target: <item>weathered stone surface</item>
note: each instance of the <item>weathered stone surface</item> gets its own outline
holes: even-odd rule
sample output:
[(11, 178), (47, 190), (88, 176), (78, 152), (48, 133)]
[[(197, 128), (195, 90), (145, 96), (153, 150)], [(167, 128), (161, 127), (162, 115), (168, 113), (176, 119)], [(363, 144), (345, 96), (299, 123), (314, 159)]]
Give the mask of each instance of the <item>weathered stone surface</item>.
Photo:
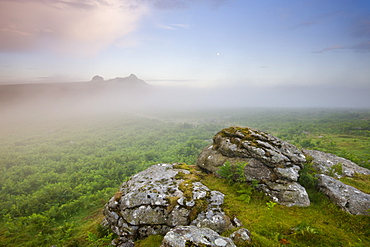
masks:
[(266, 182), (266, 185), (262, 185), (266, 194), (272, 198), (276, 202), (286, 206), (310, 206), (310, 201), (308, 195), (304, 187), (299, 184), (300, 183), (295, 182), (285, 181), (280, 181), (278, 180), (274, 182)]
[(173, 164), (157, 164), (133, 176), (127, 181), (122, 184), (120, 191), (113, 197), (109, 201), (105, 206), (104, 213), (107, 224), (111, 227), (112, 231), (118, 235), (117, 247), (132, 240), (140, 239), (150, 235), (157, 234), (164, 235), (171, 229), (180, 225), (195, 225), (210, 228), (220, 233), (227, 229), (233, 227), (229, 218), (221, 209), (224, 197), (223, 193), (216, 191), (212, 191), (201, 183), (183, 179), (186, 174), (190, 174), (190, 170), (180, 169), (176, 169)]
[(224, 165), (227, 160), (230, 164), (248, 163), (244, 171), (245, 178), (249, 182), (256, 180), (259, 182), (259, 188), (262, 190), (274, 200), (280, 204), (288, 206), (310, 206), (308, 195), (303, 187), (297, 183), (299, 176), (299, 172), (306, 160), (304, 155), (298, 148), (267, 133), (249, 128), (231, 127), (222, 130), (213, 137), (213, 144), (205, 148), (199, 156), (197, 162), (197, 166), (209, 172), (216, 174), (220, 166)]
[(321, 191), (330, 198), (331, 202), (332, 201), (345, 211), (352, 214), (357, 215), (369, 215), (370, 203), (370, 195), (363, 192), (351, 186), (345, 184), (329, 176), (323, 174), (319, 174), (315, 176), (317, 176), (318, 180), (318, 186)]
[(234, 243), (238, 243), (240, 244), (247, 243), (251, 243), (252, 241), (251, 234), (249, 230), (244, 228), (241, 228), (230, 235), (230, 239), (232, 239)]
[[(345, 176), (352, 177), (356, 173), (361, 174), (370, 175), (370, 170), (363, 167), (361, 167), (354, 163), (344, 158), (336, 156), (336, 155), (315, 150), (303, 150), (304, 154), (313, 158), (313, 165), (316, 170), (320, 173), (334, 176), (340, 178), (341, 176)], [(341, 165), (342, 169), (339, 173), (332, 167), (336, 165)]]
[(228, 157), (254, 158), (261, 161), (265, 164), (271, 167), (276, 167), (279, 165), (285, 166), (294, 164), (302, 166), (305, 161), (305, 157), (299, 149), (295, 147), (295, 146), (284, 141), (267, 133), (249, 128), (230, 127), (222, 130), (214, 136), (213, 142), (215, 149), (225, 156)]
[(216, 175), (217, 176), (218, 175), (216, 172), (220, 166), (221, 166), (228, 160), (232, 163), (236, 164), (237, 163), (245, 162), (245, 158), (231, 157), (227, 157), (223, 155), (217, 150), (215, 150), (213, 145), (209, 145), (203, 150), (199, 156), (197, 161), (197, 165), (201, 167), (202, 169), (212, 173)]
[(271, 169), (265, 165), (260, 161), (255, 159), (247, 159), (243, 162), (247, 162), (248, 164), (245, 168), (245, 176), (247, 181), (251, 181), (255, 180), (260, 181), (267, 181), (276, 179), (277, 175), (275, 177)]
[(286, 180), (295, 182), (298, 181), (299, 174), (298, 173), (300, 169), (300, 167), (295, 165), (291, 166), (293, 167), (281, 168), (280, 167), (274, 168), (275, 175), (276, 173), (278, 177)]
[(170, 231), (166, 234), (160, 247), (175, 247), (196, 246), (200, 246), (221, 247), (234, 247), (235, 245), (230, 238), (223, 237), (214, 231), (208, 228), (200, 228), (193, 226), (178, 226)]

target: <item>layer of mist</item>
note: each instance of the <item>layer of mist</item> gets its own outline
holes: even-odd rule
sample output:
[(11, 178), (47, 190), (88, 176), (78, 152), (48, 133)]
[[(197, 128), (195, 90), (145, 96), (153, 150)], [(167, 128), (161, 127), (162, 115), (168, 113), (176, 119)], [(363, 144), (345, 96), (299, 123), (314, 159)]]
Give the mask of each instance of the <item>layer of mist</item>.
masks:
[(128, 77), (104, 80), (100, 77), (94, 77), (92, 81), (83, 82), (0, 85), (0, 112), (2, 120), (12, 119), (16, 120), (49, 116), (64, 116), (90, 114), (130, 112), (136, 113), (164, 110), (190, 110), (221, 109), (247, 107), (312, 107), (349, 108), (370, 108), (370, 90), (327, 87), (260, 87), (256, 86), (250, 87), (232, 87), (201, 89), (152, 86), (139, 79), (134, 74)]

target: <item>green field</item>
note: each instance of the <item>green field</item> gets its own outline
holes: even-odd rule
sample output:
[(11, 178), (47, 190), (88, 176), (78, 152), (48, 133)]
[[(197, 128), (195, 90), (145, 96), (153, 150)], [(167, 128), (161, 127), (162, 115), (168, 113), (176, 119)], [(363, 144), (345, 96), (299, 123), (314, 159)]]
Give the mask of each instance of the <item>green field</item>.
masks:
[[(21, 118), (16, 120), (0, 119), (0, 209), (1, 213), (0, 226), (0, 246), (109, 246), (111, 235), (99, 226), (103, 218), (101, 211), (104, 205), (119, 187), (122, 182), (130, 176), (156, 163), (182, 162), (192, 165), (203, 148), (209, 144), (213, 136), (221, 129), (232, 125), (247, 126), (271, 133), (300, 147), (333, 153), (349, 159), (364, 167), (370, 168), (370, 110), (304, 109), (226, 109), (222, 110), (169, 112), (148, 112), (134, 113), (120, 112), (101, 114), (65, 115), (61, 118), (56, 115)], [(271, 210), (267, 210), (266, 199), (257, 193), (248, 204), (233, 199), (237, 185), (229, 185), (224, 181), (204, 177), (204, 182), (213, 189), (230, 191), (225, 208), (230, 214), (239, 215), (246, 227), (251, 230), (255, 240), (252, 246), (279, 246), (285, 244), (278, 241), (285, 238), (293, 246), (370, 246), (369, 217), (352, 216), (340, 211), (323, 197), (312, 191), (313, 205), (308, 208), (285, 208), (277, 205)]]

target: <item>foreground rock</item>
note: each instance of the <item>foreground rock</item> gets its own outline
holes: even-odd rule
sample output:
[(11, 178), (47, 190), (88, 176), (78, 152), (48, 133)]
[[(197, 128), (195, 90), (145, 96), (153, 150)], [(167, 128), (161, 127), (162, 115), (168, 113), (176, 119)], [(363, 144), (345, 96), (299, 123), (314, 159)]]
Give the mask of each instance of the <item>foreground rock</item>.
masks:
[(246, 179), (249, 183), (256, 179), (259, 183), (259, 188), (272, 198), (271, 199), (280, 204), (288, 206), (309, 206), (310, 202), (306, 190), (298, 182), (299, 172), (306, 160), (304, 155), (298, 148), (267, 133), (249, 128), (230, 127), (222, 130), (213, 137), (213, 145), (206, 147), (198, 157), (197, 164), (202, 169), (216, 174), (216, 171), (228, 161), (232, 164), (244, 163), (248, 163), (244, 171)]
[(148, 236), (157, 234), (164, 235), (173, 228), (177, 226), (192, 225), (200, 227), (207, 227), (219, 233), (233, 227), (228, 216), (227, 217), (220, 207), (223, 203), (224, 195), (217, 191), (212, 191), (201, 183), (188, 178), (192, 173), (188, 170), (178, 168), (180, 167), (173, 164), (157, 164), (131, 177), (128, 181), (123, 183), (118, 193), (108, 201), (104, 209), (106, 223), (118, 237), (115, 241), (116, 246), (123, 246), (131, 241), (144, 238)]
[(317, 175), (318, 179), (318, 186), (321, 191), (333, 202), (345, 211), (352, 214), (357, 215), (369, 215), (370, 205), (370, 195), (363, 192), (351, 186), (345, 184), (329, 176), (322, 174)]
[(320, 174), (324, 174), (339, 178), (343, 176), (353, 177), (355, 173), (367, 175), (370, 175), (370, 170), (359, 166), (353, 162), (341, 157), (336, 156), (336, 155), (315, 150), (303, 150), (303, 153), (308, 157), (312, 157), (313, 166)]
[(242, 243), (240, 244), (250, 243), (252, 242), (251, 235), (250, 231), (248, 229), (242, 228), (241, 228), (230, 235), (230, 237), (233, 241), (235, 243)]
[(198, 246), (223, 247), (234, 247), (236, 246), (230, 238), (223, 237), (214, 231), (208, 228), (200, 228), (193, 226), (178, 226), (170, 231), (166, 234), (160, 247), (175, 247)]

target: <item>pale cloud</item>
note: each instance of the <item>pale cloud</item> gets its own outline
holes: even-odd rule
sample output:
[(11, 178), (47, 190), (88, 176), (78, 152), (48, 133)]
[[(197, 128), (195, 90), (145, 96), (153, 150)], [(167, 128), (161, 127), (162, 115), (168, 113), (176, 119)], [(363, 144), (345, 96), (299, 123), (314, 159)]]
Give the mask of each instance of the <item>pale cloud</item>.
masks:
[(170, 24), (168, 25), (160, 24), (156, 26), (158, 26), (158, 28), (170, 30), (186, 29), (190, 28), (189, 27), (189, 25), (185, 24)]
[(354, 23), (354, 24), (352, 28), (352, 32), (349, 34), (354, 38), (359, 42), (353, 42), (352, 44), (340, 45), (335, 45), (327, 47), (318, 51), (315, 52), (317, 53), (321, 53), (333, 51), (337, 51), (344, 50), (356, 52), (361, 53), (366, 53), (370, 52), (370, 19), (365, 19)]
[(207, 4), (212, 7), (218, 7), (222, 5), (227, 2), (234, 1), (232, 0), (131, 0), (137, 4), (148, 4), (154, 7), (154, 8), (163, 9), (170, 9), (168, 10), (177, 9), (181, 9), (189, 7), (195, 4), (197, 4), (202, 3)]
[(338, 45), (331, 45), (333, 46), (326, 47), (318, 51), (313, 52), (316, 53), (323, 53), (327, 52), (340, 50), (345, 49), (346, 46)]
[(366, 41), (363, 42), (359, 43), (358, 43), (354, 45), (348, 46), (348, 49), (350, 49), (356, 52), (364, 53), (366, 52), (370, 52), (370, 40)]
[(132, 6), (132, 1), (116, 0), (87, 0), (83, 1), (75, 0), (58, 0), (54, 1), (38, 0), (0, 0), (0, 51), (7, 52), (13, 52), (38, 49), (51, 49), (63, 53), (76, 53), (84, 55), (91, 55), (112, 44), (123, 37), (136, 30), (142, 17), (149, 11), (146, 5), (140, 5)]
[(325, 48), (318, 51), (313, 52), (316, 53), (322, 53), (336, 51), (346, 50), (354, 52), (363, 53), (365, 53), (370, 52), (370, 40), (368, 41), (366, 41), (358, 43), (351, 45), (344, 45), (346, 46), (340, 45), (336, 45), (328, 47)]

